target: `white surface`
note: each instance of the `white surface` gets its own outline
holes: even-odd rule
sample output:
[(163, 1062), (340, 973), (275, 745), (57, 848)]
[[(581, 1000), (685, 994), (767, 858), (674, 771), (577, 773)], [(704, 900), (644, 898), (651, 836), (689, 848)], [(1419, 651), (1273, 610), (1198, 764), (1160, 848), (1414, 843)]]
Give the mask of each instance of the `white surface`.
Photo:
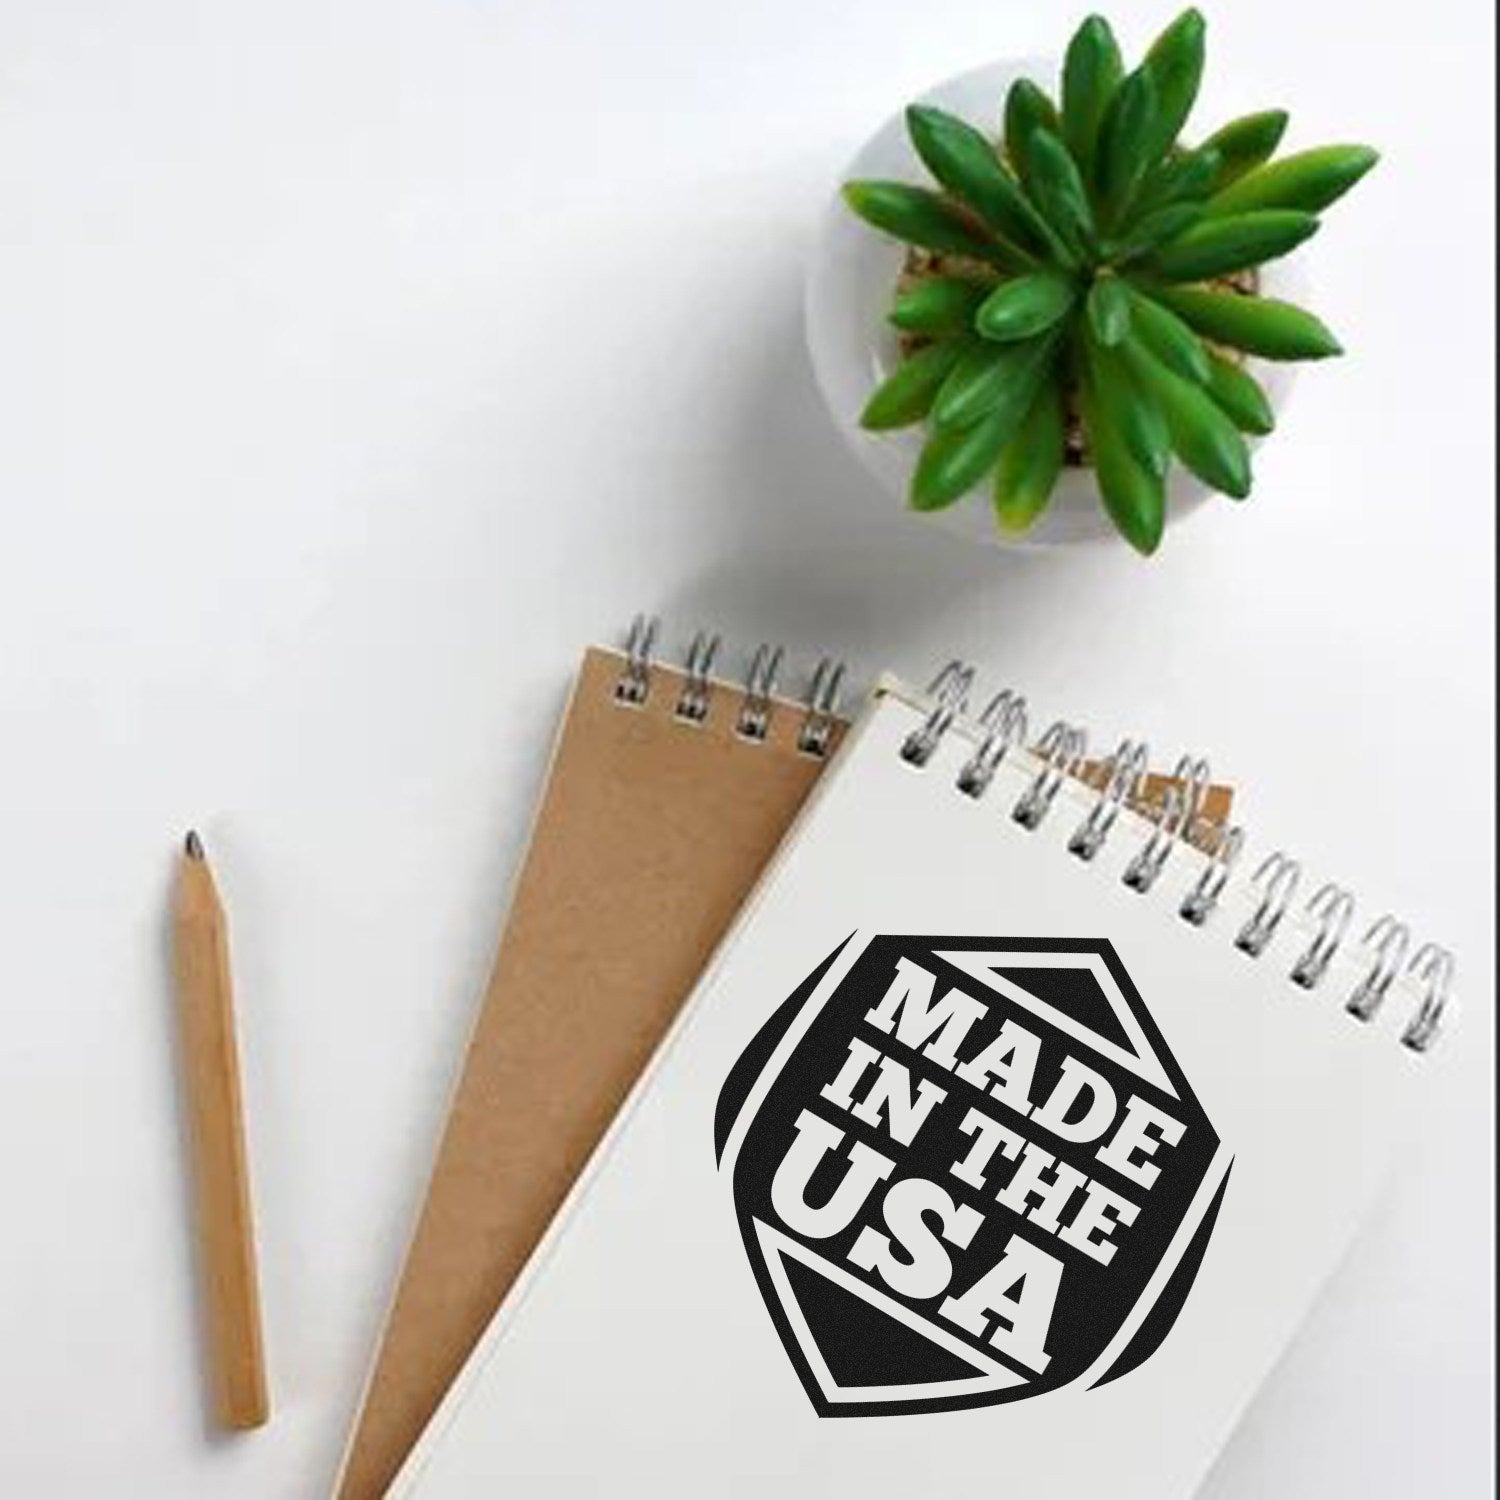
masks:
[[(875, 232), (851, 213), (839, 194), (831, 191), (809, 260), (806, 299), (809, 356), (820, 391), (842, 435), (879, 484), (871, 488), (871, 499), (898, 510), (906, 505), (911, 475), (927, 434), (923, 426), (873, 433), (860, 426), (860, 416), (873, 391), (900, 363), (899, 341), (886, 316), (907, 250), (898, 240)], [(932, 513), (928, 523), (990, 545), (1026, 548), (1118, 539), (1089, 470), (1065, 467), (1046, 511), (1021, 537), (1011, 537), (997, 528), (984, 481), (962, 502)], [(989, 62), (923, 89), (921, 98), (982, 127), (998, 130), (997, 107), (1016, 78), (1029, 77), (1055, 95), (1062, 65), (1056, 57)], [(883, 121), (840, 172), (839, 178), (931, 182), (908, 137), (904, 104)], [(1304, 253), (1268, 264), (1262, 272), (1261, 289), (1268, 296), (1309, 306)], [(1180, 464), (1173, 464), (1168, 481), (1168, 525), (1175, 525), (1214, 493)], [(1280, 420), (1298, 365), (1253, 359), (1251, 366)]]
[[(1298, 141), (1370, 137), (1388, 157), (1310, 249), (1320, 309), (1353, 352), (1304, 376), (1251, 503), (1203, 513), (1145, 567), (1122, 548), (1009, 558), (881, 514), (818, 404), (800, 345), (802, 260), (834, 173), (894, 101), (983, 57), (1055, 49), (1063, 16), (999, 0), (857, 7), (820, 0), (756, 4), (187, 3), (11, 0), (0, 50), (0, 704), (0, 987), (6, 1013), (0, 1048), (0, 1491), (77, 1500), (102, 1494), (265, 1500), (315, 1495), (331, 1475), (418, 1194), (565, 682), (581, 644), (654, 605), (684, 634), (697, 620), (921, 676), (954, 649), (1099, 728), (1201, 747), (1246, 790), (1245, 816), (1461, 950), (1468, 1022), (1437, 1134), (1217, 1466), (1205, 1500), (1490, 1493), (1492, 529), (1490, 11), (1476, 0), (1432, 0), (1419, 13), (1249, 0), (1214, 7), (1208, 115), (1286, 102)], [(227, 1444), (204, 1435), (164, 961), (164, 899), (177, 839), (189, 820), (202, 826), (233, 913), (276, 1416), (267, 1432)], [(1169, 7), (1120, 6), (1131, 46), (1143, 44)]]
[[(1418, 1005), (1409, 985), (1394, 984), (1373, 1024), (1359, 1027), (1341, 1009), (1369, 968), (1366, 956), (1346, 948), (1311, 993), (1285, 978), (1317, 929), (1288, 918), (1256, 962), (1235, 950), (1234, 937), (1259, 908), (1254, 883), (1237, 879), (1202, 929), (1176, 919), (1176, 906), (1204, 872), (1204, 858), (1178, 851), (1149, 895), (1128, 890), (1122, 877), (1151, 828), (1127, 812), (1088, 864), (1067, 852), (1096, 799), (1077, 784), (1064, 790), (1039, 828), (1027, 833), (1008, 817), (1040, 769), (1033, 757), (1009, 756), (978, 803), (956, 788), (977, 741), (950, 734), (920, 771), (900, 757), (926, 710), (886, 693), (857, 729), (611, 1133), (393, 1489), (391, 1500), (455, 1500), (504, 1493), (556, 1500), (758, 1499), (767, 1492), (862, 1500), (1002, 1491), (1036, 1500), (1190, 1500), (1233, 1423), (1335, 1264), (1442, 1076), (1443, 1057), (1418, 1058), (1396, 1041)], [(993, 1200), (1012, 1173), (996, 1156), (980, 1193), (945, 1170), (968, 1156), (958, 1122), (972, 1111), (1121, 1188), (1134, 1210), (1098, 1236), (1119, 1250), (1112, 1274), (1163, 1208), (1157, 1198), (1199, 1128), (1139, 1025), (1125, 1048), (1070, 1026), (1071, 1041), (965, 974), (958, 987), (989, 1010), (962, 1038), (913, 1047), (883, 1036), (837, 999), (873, 937), (924, 933), (906, 951), (929, 974), (928, 945), (960, 966), (1005, 954), (943, 954), (943, 939), (1106, 938), (1132, 980), (1217, 1138), (1157, 1271), (1168, 1272), (1223, 1187), (1222, 1205), (1186, 1301), (1161, 1347), (1121, 1380), (1108, 1377), (1150, 1307), (1148, 1290), (1067, 1385), (1025, 1401), (961, 1411), (819, 1421), (798, 1384), (752, 1277), (730, 1183), (777, 1184), (794, 1139), (783, 1094), (775, 1127), (760, 1129), (759, 1108), (826, 1006), (845, 1020), (820, 1042), (827, 1063), (789, 1104), (846, 1142), (818, 1167), (818, 1186), (794, 1175), (787, 1199), (829, 1208), (854, 1149), (874, 1147), (890, 1174), (840, 1231), (798, 1224), (775, 1190), (757, 1226), (806, 1254), (822, 1276), (849, 1275), (857, 1225), (896, 1226), (885, 1191), (926, 1180), (975, 1219), (967, 1237), (941, 1230), (948, 1297), (966, 1299), (1013, 1233), (1059, 1275), (1055, 1321), (1038, 1343), (1060, 1365), (1064, 1310), (1102, 1292), (1079, 1289), (1079, 1256)], [(993, 1091), (934, 1052), (993, 1058), (1003, 1016), (1041, 1037), (1039, 1081), (1067, 1054), (1108, 1073), (1122, 1100), (1131, 1084), (1187, 1127), (1151, 1158), (1161, 1180), (1143, 1187), (1095, 1168), (1091, 1150), (1047, 1133), (1045, 1108), (1014, 1104), (1020, 1047), (1001, 1060)], [(903, 1067), (906, 1090), (936, 1090), (936, 1105), (901, 1143), (889, 1115), (868, 1131), (828, 1097), (850, 1036)], [(717, 1151), (719, 1091), (779, 1005), (836, 949), (831, 966), (773, 1047)], [(989, 1363), (990, 1390), (1024, 1385), (1043, 1368), (984, 1317), (1005, 1358)], [(896, 1295), (893, 1307), (929, 1339), (953, 1333), (947, 1301)], [(888, 989), (893, 967), (852, 982), (869, 1004)], [(925, 1260), (916, 1241), (881, 1239), (905, 1268)], [(939, 1392), (920, 1384), (880, 1392), (895, 1401)]]

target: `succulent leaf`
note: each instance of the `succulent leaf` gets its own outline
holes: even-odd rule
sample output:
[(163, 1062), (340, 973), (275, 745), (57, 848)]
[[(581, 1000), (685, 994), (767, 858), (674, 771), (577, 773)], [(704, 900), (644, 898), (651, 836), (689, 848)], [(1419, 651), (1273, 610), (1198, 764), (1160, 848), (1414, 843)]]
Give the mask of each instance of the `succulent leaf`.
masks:
[(939, 390), (964, 352), (966, 344), (958, 339), (930, 345), (910, 355), (874, 392), (861, 413), (860, 423), (866, 430), (881, 431), (912, 425), (926, 417)]
[(1331, 145), (1305, 151), (1255, 168), (1218, 193), (1209, 204), (1211, 214), (1238, 214), (1253, 210), (1290, 209), (1313, 213), (1321, 212), (1349, 191), (1379, 160), (1378, 152), (1364, 145)]
[(1155, 397), (1131, 377), (1119, 352), (1095, 346), (1089, 350), (1089, 365), (1097, 399), (1107, 422), (1118, 432), (1137, 461), (1158, 477), (1165, 477), (1171, 460), (1172, 447), (1169, 427)]
[(1020, 346), (1009, 347), (981, 340), (970, 342), (938, 390), (930, 411), (933, 428), (968, 428), (985, 415), (1000, 398), (1023, 357)]
[(1256, 210), (1240, 214), (1205, 218), (1153, 253), (1149, 263), (1150, 271), (1170, 282), (1198, 282), (1254, 267), (1285, 255), (1311, 237), (1320, 226), (1315, 216), (1295, 210)]
[(1219, 173), (1213, 191), (1221, 190), (1270, 158), (1278, 147), (1287, 127), (1289, 116), (1285, 110), (1269, 110), (1240, 117), (1226, 124), (1207, 138), (1198, 149), (1218, 151), (1221, 161)]
[(1159, 108), (1155, 82), (1144, 67), (1128, 75), (1118, 87), (1101, 124), (1095, 166), (1095, 176), (1101, 216), (1106, 224), (1118, 224), (1148, 171), (1154, 166), (1159, 158), (1154, 146), (1155, 123)]
[(969, 428), (933, 428), (923, 446), (913, 473), (908, 497), (911, 508), (922, 513), (947, 508), (963, 497), (979, 481), (995, 462), (1008, 436), (1002, 432), (997, 440), (993, 423)]
[(1132, 337), (1122, 346), (1130, 375), (1156, 399), (1169, 430), (1173, 448), (1187, 467), (1212, 487), (1234, 498), (1244, 498), (1250, 491), (1252, 480), (1248, 448), (1239, 430), (1201, 387), (1166, 367), (1142, 343)]
[(1132, 336), (1163, 364), (1184, 378), (1201, 384), (1208, 380), (1210, 372), (1208, 353), (1198, 336), (1180, 317), (1148, 295), (1132, 288), (1130, 295)]
[[(925, 444), (914, 471), (910, 493), (911, 505), (918, 510), (940, 509), (955, 502), (989, 473), (1022, 424), (1048, 371), (1047, 360), (1036, 360), (1027, 372), (1019, 372), (1001, 390), (998, 398), (979, 421), (967, 426), (936, 426)], [(1003, 355), (1027, 346), (1006, 346), (997, 352)], [(1050, 359), (1052, 340), (1043, 339), (1048, 355)]]
[(1109, 257), (1119, 267), (1126, 266), (1183, 233), (1204, 216), (1205, 208), (1201, 202), (1169, 203), (1138, 218), (1128, 230), (1108, 245)]
[(1144, 66), (1150, 73), (1156, 86), (1158, 105), (1150, 139), (1151, 148), (1158, 157), (1164, 155), (1177, 139), (1196, 101), (1204, 69), (1206, 22), (1198, 9), (1188, 9), (1169, 25), (1148, 51)]
[(1038, 271), (1004, 281), (989, 294), (978, 309), (974, 322), (975, 329), (986, 339), (1005, 342), (1030, 338), (1054, 326), (1070, 311), (1078, 297), (1078, 286), (1072, 278), (1058, 271)]
[(1056, 106), (1043, 90), (1031, 80), (1023, 78), (1015, 81), (1007, 93), (1004, 112), (1004, 138), (1006, 153), (1014, 169), (1023, 182), (1029, 181), (1029, 148), (1032, 135), (1038, 128), (1058, 133), (1061, 123)]
[(1055, 346), (1055, 338), (1047, 335), (1010, 344), (976, 343), (958, 360), (938, 391), (930, 412), (936, 427), (967, 428), (988, 417), (996, 408), (1021, 406), (1014, 414), (1016, 423), (1023, 416), (1041, 376), (1049, 366)]
[(1012, 271), (1019, 268), (1014, 256), (941, 195), (924, 188), (894, 182), (858, 181), (844, 185), (843, 196), (851, 209), (874, 227), (921, 248), (976, 258)]
[(1087, 314), (1092, 335), (1098, 344), (1105, 348), (1114, 348), (1130, 333), (1132, 305), (1129, 289), (1119, 277), (1107, 276), (1096, 280), (1089, 293), (1087, 303)]
[(1269, 402), (1259, 383), (1239, 364), (1211, 351), (1207, 390), (1217, 404), (1243, 432), (1259, 436), (1267, 435), (1274, 429), (1275, 419)]
[(974, 313), (985, 297), (988, 289), (986, 285), (956, 277), (933, 277), (918, 282), (898, 295), (889, 315), (889, 323), (903, 332), (927, 335), (943, 335), (971, 328)]
[(1031, 168), (1030, 192), (1033, 200), (1079, 261), (1086, 259), (1096, 250), (1097, 229), (1088, 191), (1072, 155), (1059, 136), (1048, 130), (1040, 128), (1033, 132), (1029, 145)]
[(1272, 360), (1306, 360), (1327, 358), (1343, 352), (1336, 338), (1314, 315), (1283, 301), (1190, 287), (1153, 287), (1151, 296), (1175, 312), (1198, 333), (1215, 342)]
[(1204, 202), (1213, 191), (1222, 167), (1222, 157), (1216, 148), (1202, 147), (1197, 150), (1182, 152), (1162, 163), (1151, 175), (1144, 187), (1140, 199), (1139, 210), (1144, 214), (1184, 202)]
[(1118, 44), (1108, 22), (1097, 14), (1088, 17), (1078, 28), (1069, 44), (1064, 61), (1061, 116), (1064, 140), (1085, 177), (1091, 173), (1100, 125), (1107, 107), (1123, 76), (1124, 68)]
[(944, 188), (967, 204), (1004, 239), (1020, 249), (1011, 258), (1025, 262), (1034, 253), (1048, 251), (1052, 241), (1047, 229), (999, 158), (996, 148), (978, 130), (954, 116), (934, 107), (917, 105), (908, 109), (906, 117), (909, 136), (920, 158)]
[(1094, 461), (1102, 502), (1118, 530), (1135, 549), (1148, 557), (1158, 549), (1164, 529), (1166, 503), (1164, 478), (1144, 464), (1130, 448), (1119, 429), (1109, 420), (1109, 412), (1100, 400), (1094, 379), (1084, 379), (1080, 390), (1084, 423)]
[(1045, 509), (1052, 495), (1065, 460), (1065, 425), (1061, 387), (1055, 380), (1044, 383), (1017, 434), (1002, 452), (996, 466), (993, 503), (997, 523), (1003, 532), (1016, 535), (1027, 531)]

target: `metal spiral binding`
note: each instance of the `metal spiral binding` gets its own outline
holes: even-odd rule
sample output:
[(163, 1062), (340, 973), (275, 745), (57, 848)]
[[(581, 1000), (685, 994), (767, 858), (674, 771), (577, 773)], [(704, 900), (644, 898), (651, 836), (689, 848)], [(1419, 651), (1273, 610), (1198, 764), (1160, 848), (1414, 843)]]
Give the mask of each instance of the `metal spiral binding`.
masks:
[(816, 757), (827, 755), (837, 716), (845, 668), (843, 662), (825, 656), (817, 665), (805, 700), (806, 713), (796, 741), (799, 752)]
[[(1373, 1022), (1395, 981), (1404, 974), (1421, 991), (1418, 1006), (1400, 1034), (1401, 1045), (1418, 1054), (1429, 1051), (1441, 1035), (1456, 972), (1452, 953), (1433, 943), (1424, 943), (1408, 961), (1411, 939), (1407, 925), (1386, 914), (1371, 925), (1360, 940), (1370, 965), (1344, 1003), (1345, 1012), (1361, 1022)], [(1195, 835), (1210, 774), (1207, 760), (1185, 756), (1178, 761), (1146, 842), (1132, 856), (1121, 879), (1141, 894), (1151, 891), (1175, 848)], [(1085, 861), (1094, 858), (1110, 836), (1123, 808), (1138, 797), (1150, 752), (1145, 743), (1125, 739), (1102, 767), (1093, 804), (1066, 846)], [(957, 773), (957, 788), (976, 799), (985, 795), (1008, 754), (1028, 737), (1028, 704), (1022, 695), (1006, 690), (993, 697), (977, 719), (977, 747)], [(1050, 725), (1032, 751), (1042, 765), (1012, 809), (1011, 818), (1029, 831), (1041, 826), (1066, 779), (1080, 776), (1088, 739), (1081, 727), (1059, 720)], [(1308, 992), (1320, 986), (1347, 938), (1356, 908), (1351, 892), (1327, 882), (1304, 905), (1304, 915), (1317, 931), (1288, 971), (1290, 981)], [(1280, 850), (1266, 857), (1251, 879), (1261, 894), (1254, 912), (1233, 938), (1237, 949), (1256, 959), (1265, 954), (1295, 899), (1303, 875), (1300, 862)], [(902, 760), (923, 768), (966, 710), (976, 671), (966, 663), (952, 660), (929, 685), (926, 717), (901, 745)], [(1177, 906), (1178, 916), (1195, 927), (1206, 926), (1227, 888), (1246, 841), (1241, 827), (1222, 828), (1202, 872)], [(826, 756), (837, 724), (844, 664), (824, 657), (812, 675), (795, 744), (800, 753)], [(768, 737), (783, 649), (762, 643), (752, 656), (734, 726), (740, 738), (758, 744)], [(688, 726), (706, 723), (713, 701), (712, 669), (721, 644), (717, 634), (698, 632), (688, 650), (674, 718)], [(625, 662), (612, 690), (615, 703), (638, 709), (649, 700), (658, 619), (644, 614), (633, 619), (624, 648)]]
[(925, 766), (959, 715), (966, 709), (968, 696), (975, 674), (975, 668), (955, 659), (946, 664), (929, 685), (927, 695), (933, 702), (921, 726), (907, 737), (900, 751), (903, 760), (916, 767)]
[(1001, 763), (1014, 745), (1025, 742), (1028, 718), (1026, 698), (1007, 689), (995, 696), (982, 712), (978, 722), (985, 736), (958, 774), (957, 787), (967, 795), (977, 798), (984, 795)]
[(1447, 949), (1430, 942), (1423, 945), (1412, 959), (1407, 972), (1424, 985), (1424, 992), (1416, 1015), (1404, 1030), (1401, 1039), (1403, 1045), (1418, 1053), (1428, 1052), (1441, 1033), (1443, 1016), (1449, 1001), (1455, 967), (1453, 956)]
[(625, 706), (639, 707), (645, 704), (649, 695), (651, 655), (659, 627), (659, 618), (642, 614), (635, 617), (629, 629), (625, 646), (626, 664), (615, 685), (614, 696), (616, 702)]
[[(1429, 941), (1408, 960), (1410, 929), (1389, 914), (1371, 924), (1360, 942), (1370, 965), (1344, 1003), (1345, 1012), (1362, 1023), (1373, 1021), (1402, 973), (1421, 989), (1418, 1004), (1399, 1037), (1411, 1052), (1427, 1053), (1439, 1038), (1452, 993), (1455, 965), (1451, 952)], [(1122, 879), (1133, 891), (1150, 892), (1176, 847), (1194, 837), (1210, 775), (1206, 760), (1184, 756), (1178, 762), (1147, 839), (1127, 864)], [(1144, 743), (1126, 739), (1103, 766), (1095, 802), (1068, 840), (1068, 848), (1085, 861), (1094, 858), (1107, 840), (1123, 808), (1138, 797), (1150, 752)], [(977, 719), (978, 746), (957, 773), (958, 788), (975, 799), (984, 796), (1007, 755), (1027, 738), (1027, 699), (1011, 690), (995, 695)], [(1011, 818), (1028, 830), (1041, 826), (1066, 779), (1079, 776), (1088, 744), (1084, 729), (1060, 720), (1050, 725), (1033, 750), (1042, 766), (1012, 809)], [(1327, 882), (1304, 905), (1304, 915), (1317, 931), (1289, 970), (1289, 981), (1310, 992), (1323, 982), (1353, 923), (1356, 902), (1348, 889)], [(1237, 949), (1256, 959), (1265, 954), (1294, 901), (1303, 875), (1300, 862), (1280, 850), (1266, 857), (1252, 878), (1261, 895), (1255, 911), (1233, 938)], [(923, 768), (966, 709), (976, 671), (965, 662), (951, 661), (928, 687), (928, 713), (900, 747), (902, 759)], [(811, 756), (826, 756), (838, 721), (838, 702), (845, 671), (842, 663), (824, 657), (812, 676), (795, 747)], [(1204, 927), (1220, 902), (1245, 844), (1243, 829), (1222, 828), (1206, 865), (1176, 910), (1192, 926)], [(769, 731), (783, 649), (764, 643), (753, 653), (735, 723), (736, 734), (753, 743), (764, 742)], [(625, 663), (612, 691), (617, 704), (638, 709), (648, 701), (652, 684), (652, 655), (660, 625), (655, 616), (636, 616), (624, 644)], [(721, 644), (718, 635), (699, 631), (686, 653), (684, 683), (673, 717), (690, 726), (707, 722), (713, 698), (712, 668)]]
[(764, 741), (767, 735), (773, 708), (773, 697), (784, 653), (781, 647), (763, 643), (755, 649), (745, 680), (744, 696), (736, 722), (736, 732), (741, 738), (753, 741)]
[(1091, 809), (1067, 842), (1069, 851), (1085, 861), (1092, 860), (1103, 845), (1125, 804), (1135, 799), (1144, 778), (1149, 757), (1149, 748), (1146, 743), (1125, 739), (1106, 764), (1104, 785)]
[(1347, 889), (1330, 882), (1324, 884), (1307, 902), (1305, 912), (1308, 919), (1316, 919), (1319, 924), (1317, 934), (1290, 970), (1291, 981), (1304, 989), (1313, 989), (1320, 982), (1343, 943), (1355, 911), (1355, 900)]
[(1391, 985), (1402, 970), (1410, 944), (1410, 929), (1391, 914), (1384, 914), (1371, 926), (1362, 939), (1362, 946), (1372, 953), (1373, 963), (1346, 1003), (1345, 1009), (1350, 1015), (1363, 1022), (1372, 1021), (1384, 1001)]
[(1130, 888), (1142, 894), (1149, 892), (1177, 844), (1190, 836), (1195, 826), (1210, 777), (1208, 760), (1184, 755), (1178, 762), (1157, 814), (1155, 826), (1146, 844), (1135, 854), (1123, 874), (1123, 882)]
[(1048, 813), (1063, 782), (1078, 772), (1087, 750), (1087, 734), (1081, 727), (1057, 720), (1048, 727), (1033, 752), (1044, 764), (1012, 810), (1012, 820), (1029, 830), (1037, 829)]
[(1178, 915), (1193, 926), (1203, 926), (1216, 908), (1243, 848), (1245, 837), (1243, 829), (1236, 825), (1221, 829), (1208, 863), (1193, 886), (1179, 904)]
[[(839, 705), (846, 670), (845, 663), (827, 656), (818, 662), (804, 699), (805, 710), (794, 741), (798, 752), (817, 758), (826, 756), (840, 722)], [(734, 724), (736, 735), (752, 744), (765, 742), (775, 708), (774, 694), (784, 657), (782, 647), (762, 643), (754, 652), (742, 686)], [(674, 720), (686, 726), (703, 726), (711, 715), (716, 689), (713, 672), (722, 642), (717, 632), (700, 631), (694, 635), (683, 660), (683, 683), (672, 710)], [(612, 699), (621, 707), (640, 708), (647, 703), (652, 689), (659, 622), (656, 616), (641, 614), (632, 621), (624, 646), (625, 662), (613, 686)]]
[(1260, 957), (1277, 931), (1300, 885), (1302, 870), (1300, 862), (1278, 850), (1267, 857), (1253, 875), (1253, 883), (1262, 887), (1262, 897), (1258, 908), (1235, 937), (1235, 946), (1252, 957)]
[(712, 667), (720, 645), (720, 637), (715, 633), (699, 631), (692, 639), (685, 661), (686, 679), (675, 709), (675, 718), (691, 724), (702, 724), (707, 718), (712, 696)]
[[(1369, 968), (1344, 1002), (1344, 1009), (1359, 1021), (1372, 1021), (1395, 980), (1403, 974), (1421, 990), (1417, 1007), (1400, 1034), (1401, 1044), (1417, 1053), (1429, 1051), (1441, 1034), (1456, 969), (1450, 951), (1427, 942), (1407, 961), (1411, 935), (1405, 925), (1387, 914), (1370, 926), (1361, 943), (1370, 956)], [(1127, 863), (1121, 880), (1134, 891), (1150, 892), (1178, 844), (1191, 842), (1198, 828), (1211, 773), (1207, 760), (1184, 755), (1177, 763), (1145, 841)], [(1102, 849), (1125, 806), (1138, 798), (1149, 757), (1146, 743), (1125, 739), (1094, 777), (1096, 798), (1066, 847), (1088, 861)], [(1347, 889), (1332, 882), (1320, 886), (1302, 908), (1313, 934), (1287, 972), (1290, 982), (1309, 992), (1321, 986), (1345, 943), (1355, 915), (1355, 899)], [(956, 775), (959, 790), (977, 799), (985, 795), (1009, 752), (1027, 738), (1026, 698), (1008, 690), (993, 697), (974, 723), (976, 748)], [(1031, 751), (1042, 765), (1012, 809), (1012, 819), (1029, 830), (1040, 827), (1067, 778), (1080, 777), (1087, 741), (1083, 729), (1060, 720), (1051, 724)], [(1252, 914), (1233, 937), (1236, 948), (1255, 959), (1266, 955), (1294, 902), (1304, 873), (1300, 861), (1279, 850), (1263, 860), (1251, 878), (1260, 895)], [(975, 671), (956, 660), (947, 664), (928, 689), (929, 707), (921, 725), (907, 736), (899, 753), (910, 765), (924, 767), (965, 710)], [(1175, 909), (1183, 921), (1203, 928), (1222, 901), (1246, 842), (1240, 826), (1222, 827), (1202, 869)]]

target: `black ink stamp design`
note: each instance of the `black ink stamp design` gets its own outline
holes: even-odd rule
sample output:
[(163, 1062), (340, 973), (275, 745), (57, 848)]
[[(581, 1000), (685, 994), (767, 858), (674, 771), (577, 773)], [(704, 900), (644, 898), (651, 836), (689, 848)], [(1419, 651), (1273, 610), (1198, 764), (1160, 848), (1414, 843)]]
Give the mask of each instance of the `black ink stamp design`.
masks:
[(1185, 1302), (1205, 1253), (1232, 1162), (1111, 945), (1102, 939), (933, 937), (854, 934), (817, 967), (747, 1045), (721, 1090), (715, 1119), (716, 1157), (729, 1177), (746, 1253), (782, 1342), (820, 1416), (861, 1416), (944, 1411), (1025, 1399), (1077, 1383), (1089, 1389), (1130, 1373), (1160, 1347)]

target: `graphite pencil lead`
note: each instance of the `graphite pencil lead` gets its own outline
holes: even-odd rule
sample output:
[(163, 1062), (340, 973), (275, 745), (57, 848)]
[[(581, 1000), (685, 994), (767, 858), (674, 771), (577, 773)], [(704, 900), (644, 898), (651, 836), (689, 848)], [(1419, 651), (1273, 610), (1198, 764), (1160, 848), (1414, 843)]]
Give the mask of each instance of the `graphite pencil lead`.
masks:
[(203, 845), (196, 830), (189, 830), (184, 841), (185, 852), (188, 857), (195, 860), (201, 860), (205, 858)]

